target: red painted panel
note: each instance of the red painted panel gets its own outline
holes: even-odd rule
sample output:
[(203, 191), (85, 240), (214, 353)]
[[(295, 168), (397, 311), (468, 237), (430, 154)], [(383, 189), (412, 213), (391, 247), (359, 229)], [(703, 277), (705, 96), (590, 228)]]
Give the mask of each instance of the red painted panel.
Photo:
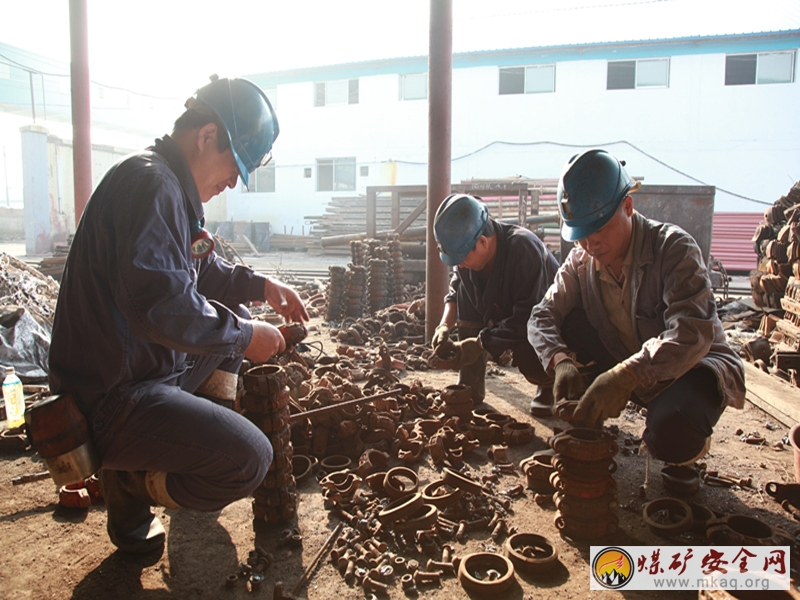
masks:
[(716, 259), (720, 261), (728, 272), (748, 272), (757, 268), (757, 257), (751, 239), (757, 227), (763, 220), (763, 213), (745, 213), (715, 212), (712, 233), (712, 238), (710, 254)]

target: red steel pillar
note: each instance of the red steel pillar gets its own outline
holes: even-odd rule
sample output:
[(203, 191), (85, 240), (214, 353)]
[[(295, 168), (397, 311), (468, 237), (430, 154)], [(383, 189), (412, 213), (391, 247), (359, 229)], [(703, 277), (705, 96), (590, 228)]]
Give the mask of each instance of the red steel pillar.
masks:
[(448, 268), (441, 262), (433, 233), (433, 222), (436, 211), (446, 196), (450, 194), (451, 164), (451, 115), (452, 93), (452, 0), (430, 0), (429, 62), (428, 73), (428, 96), (429, 118), (428, 137), (429, 141), (428, 162), (426, 260), (426, 340), (430, 340), (443, 315), (443, 300), (448, 288)]
[(88, 60), (88, 29), (87, 0), (69, 0), (71, 65), (71, 97), (73, 132), (73, 166), (74, 188), (75, 222), (77, 226), (92, 191), (92, 178), (90, 92), (90, 84)]

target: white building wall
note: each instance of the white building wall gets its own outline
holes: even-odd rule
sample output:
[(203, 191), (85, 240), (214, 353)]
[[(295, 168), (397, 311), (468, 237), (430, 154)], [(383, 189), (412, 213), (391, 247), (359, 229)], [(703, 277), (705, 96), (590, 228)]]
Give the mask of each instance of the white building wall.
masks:
[[(627, 162), (629, 173), (651, 184), (705, 184), (717, 186), (716, 211), (761, 212), (765, 206), (726, 194), (725, 190), (770, 203), (785, 193), (800, 176), (800, 83), (724, 86), (725, 53), (670, 55), (670, 87), (623, 90), (606, 90), (607, 60), (568, 60), (557, 63), (555, 93), (498, 95), (499, 67), (481, 66), (454, 69), (452, 119), (452, 182), (473, 178), (500, 178), (517, 175), (533, 178), (557, 178), (569, 157), (587, 147), (602, 146)], [(232, 189), (227, 196), (228, 219), (270, 222), (274, 232), (309, 230), (304, 216), (322, 214), (331, 197), (365, 194), (367, 186), (427, 183), (427, 100), (400, 101), (398, 74), (366, 75), (359, 77), (359, 104), (313, 107), (313, 81), (279, 84), (276, 103), (282, 131), (275, 145), (276, 193), (244, 194)], [(316, 192), (316, 158), (357, 157), (356, 190), (348, 192)], [(369, 166), (369, 176), (361, 177), (359, 166)], [(311, 167), (312, 178), (303, 177), (304, 169)]]

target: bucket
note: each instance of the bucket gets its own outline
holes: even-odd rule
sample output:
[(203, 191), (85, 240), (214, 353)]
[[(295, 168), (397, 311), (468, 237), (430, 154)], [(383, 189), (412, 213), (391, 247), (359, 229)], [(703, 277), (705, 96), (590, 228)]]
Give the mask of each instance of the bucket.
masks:
[(794, 464), (795, 482), (800, 484), (800, 422), (791, 429), (789, 436), (790, 442), (792, 446), (794, 455)]

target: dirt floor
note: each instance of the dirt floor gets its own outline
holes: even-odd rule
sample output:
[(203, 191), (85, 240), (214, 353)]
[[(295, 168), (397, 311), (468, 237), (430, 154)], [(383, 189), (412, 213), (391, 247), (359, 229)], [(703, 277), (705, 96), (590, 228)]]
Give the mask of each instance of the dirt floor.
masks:
[[(299, 528), (303, 537), (302, 549), (277, 546), (282, 527), (253, 527), (251, 501), (245, 498), (217, 513), (156, 509), (169, 534), (163, 556), (147, 560), (131, 559), (116, 552), (106, 535), (104, 507), (67, 512), (57, 508), (57, 497), (51, 480), (12, 486), (13, 477), (44, 470), (36, 453), (25, 451), (0, 456), (0, 599), (199, 599), (272, 597), (275, 582), (284, 582), (286, 592), (292, 589), (339, 521), (324, 509), (319, 485), (313, 477), (299, 486)], [(771, 448), (787, 434), (787, 429), (748, 402), (744, 410), (726, 410), (715, 431), (707, 468), (752, 478), (752, 487), (737, 489), (703, 486), (692, 499), (722, 514), (741, 513), (754, 515), (772, 525), (794, 533), (797, 525), (763, 490), (767, 481), (794, 482), (792, 450)], [(510, 524), (525, 532), (537, 532), (554, 542), (562, 563), (551, 577), (539, 581), (517, 574), (517, 583), (505, 598), (650, 598), (659, 596), (649, 592), (593, 592), (589, 590), (589, 543), (563, 539), (554, 524), (555, 506), (536, 504), (530, 491), (513, 502)], [(688, 534), (671, 542), (648, 531), (640, 515), (645, 501), (665, 495), (660, 474), (663, 464), (653, 460), (647, 499), (640, 497), (639, 488), (645, 478), (645, 458), (637, 455), (616, 456), (620, 530), (601, 541), (603, 545), (661, 545), (708, 544)], [(509, 454), (515, 463), (546, 447), (553, 428), (566, 426), (556, 418), (534, 419), (526, 411), (534, 389), (511, 367), (500, 367), (487, 378), (487, 404), (498, 411), (535, 425), (536, 437), (530, 444), (510, 448)], [(326, 556), (296, 597), (314, 599), (365, 598), (363, 589), (347, 585)], [(273, 553), (275, 559), (260, 589), (251, 591), (244, 583), (226, 590), (225, 579), (257, 544)], [(618, 444), (641, 435), (645, 419), (637, 413), (629, 412), (606, 425), (618, 425)], [(421, 587), (419, 597), (436, 599), (468, 597), (454, 577), (447, 577), (440, 587)], [(418, 379), (439, 389), (456, 381), (453, 371), (401, 372), (401, 380)], [(465, 544), (456, 543), (456, 555), (497, 547), (487, 533), (471, 534)], [(465, 462), (475, 475), (491, 473), (485, 446), (470, 454)], [(421, 484), (441, 477), (427, 456), (417, 467)], [(330, 353), (334, 348), (327, 326), (315, 318), (316, 329), (308, 340), (322, 340)], [(759, 431), (770, 445), (758, 446), (742, 443), (736, 430)], [(501, 476), (500, 489), (506, 489), (526, 479), (521, 474)], [(405, 598), (398, 580), (389, 586), (389, 598)], [(695, 598), (697, 592), (670, 592), (670, 597)]]

